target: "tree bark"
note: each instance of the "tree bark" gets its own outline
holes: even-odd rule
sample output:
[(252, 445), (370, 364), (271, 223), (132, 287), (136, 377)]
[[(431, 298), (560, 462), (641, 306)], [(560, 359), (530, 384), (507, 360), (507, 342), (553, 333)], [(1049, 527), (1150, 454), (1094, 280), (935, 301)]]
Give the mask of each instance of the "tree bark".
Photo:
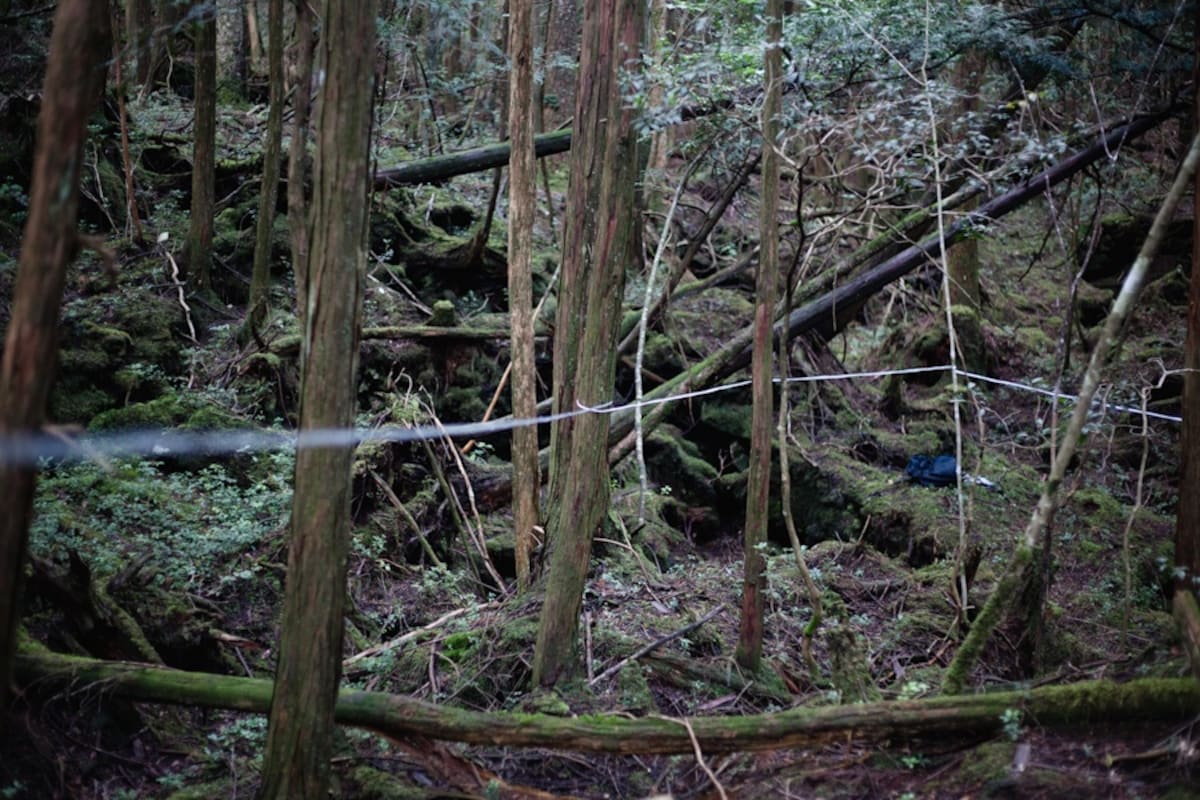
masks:
[(270, 280), (271, 251), (278, 193), (282, 140), (284, 93), (283, 54), (283, 0), (268, 0), (268, 57), (269, 109), (265, 135), (262, 183), (256, 223), (256, 236), (246, 324), (256, 330), (266, 318)]
[[(508, 253), (508, 281), (511, 328), (512, 408), (514, 417), (528, 419), (536, 416), (536, 384), (532, 276), (533, 233), (536, 211), (537, 174), (534, 143), (533, 82), (534, 33), (532, 0), (509, 0), (509, 56), (511, 64), (508, 123), (511, 146), (509, 178)], [(530, 584), (530, 556), (533, 551), (534, 530), (538, 523), (538, 495), (540, 487), (537, 430), (536, 426), (520, 426), (512, 431), (513, 511), (516, 574), (519, 588), (524, 591)]]
[[(1024, 690), (822, 707), (800, 707), (772, 713), (726, 717), (693, 717), (683, 722), (660, 718), (602, 714), (567, 717), (522, 713), (496, 712), (484, 713), (440, 706), (404, 696), (348, 689), (338, 692), (336, 722), (400, 739), (418, 737), (490, 746), (533, 747), (564, 751), (619, 754), (693, 754), (696, 745), (706, 754), (771, 750), (845, 742), (852, 735), (864, 740), (906, 741), (916, 736), (954, 737), (999, 735), (1013, 710), (1045, 729), (1072, 729), (1081, 725), (1108, 726), (1129, 722), (1168, 722), (1191, 718), (1200, 712), (1200, 683), (1191, 678), (1148, 678), (1125, 683), (1094, 681)], [(91, 682), (117, 695), (131, 699), (263, 713), (270, 702), (272, 687), (270, 681), (172, 670), (150, 665), (101, 661), (46, 652), (19, 654), (16, 673), (21, 686), (31, 691), (41, 686), (78, 688)]]
[(201, 1), (200, 19), (195, 26), (195, 113), (189, 234), (183, 264), (185, 274), (199, 290), (211, 288), (211, 270), (215, 207), (216, 83), (216, 21), (211, 9), (204, 9)]
[(133, 79), (132, 83), (139, 86), (144, 84), (149, 80), (153, 59), (151, 49), (154, 21), (152, 0), (127, 0), (125, 7), (126, 46), (129, 51), (129, 62), (132, 67)]
[[(1186, 321), (1183, 372), (1181, 451), (1175, 546), (1175, 587), (1195, 594), (1200, 593), (1200, 172), (1194, 179), (1193, 244)], [(1200, 6), (1196, 11), (1197, 23), (1195, 33), (1193, 81), (1200, 79)], [(1193, 129), (1200, 132), (1200, 90), (1194, 94)]]
[(307, 311), (308, 220), (305, 186), (308, 170), (307, 142), (310, 112), (314, 46), (314, 18), (308, 0), (294, 0), (297, 55), (296, 86), (293, 98), (293, 127), (290, 141), (287, 182), (287, 211), (291, 245), (291, 259), (296, 292), (299, 329), (304, 330)]
[[(579, 404), (595, 406), (611, 401), (615, 374), (615, 349), (626, 266), (633, 258), (637, 166), (634, 110), (622, 101), (622, 76), (638, 65), (643, 26), (641, 0), (599, 0), (585, 6), (574, 119), (587, 123), (578, 130), (572, 153), (555, 338), (553, 391), (555, 411), (574, 409)], [(607, 514), (609, 481), (607, 457), (608, 415), (591, 414), (559, 421), (552, 429), (548, 526), (549, 569), (532, 668), (534, 686), (553, 686), (572, 662), (579, 613), (594, 534)]]
[(773, 418), (773, 344), (772, 337), (779, 273), (778, 217), (781, 157), (776, 147), (780, 128), (778, 120), (782, 97), (782, 59), (780, 46), (782, 31), (782, 0), (768, 0), (766, 9), (765, 92), (761, 121), (763, 142), (760, 217), (760, 254), (757, 274), (751, 385), (752, 413), (744, 531), (744, 568), (738, 641), (736, 659), (739, 665), (752, 673), (758, 671), (762, 653), (765, 580), (765, 560), (762, 550), (767, 538)]
[[(67, 268), (79, 249), (77, 229), (79, 179), (88, 120), (102, 95), (113, 44), (109, 3), (90, 0), (60, 0), (55, 14), (40, 108), (29, 205), (0, 371), (0, 437), (18, 436), (36, 433), (43, 423), (56, 359), (58, 317)], [(28, 465), (0, 462), (0, 497), (5, 498), (5, 511), (0, 516), (0, 708), (7, 705), (19, 620), (27, 542), (37, 470)]]
[[(352, 427), (355, 413), (358, 331), (365, 278), (369, 143), (372, 114), (376, 0), (327, 4), (322, 25), (322, 88), (317, 124), (317, 155), (314, 167), (314, 212), (308, 274), (308, 311), (302, 348), (300, 430)], [(326, 798), (329, 784), (335, 705), (341, 667), (346, 560), (349, 549), (352, 447), (302, 447), (297, 452), (288, 566), (274, 694), (270, 714), (260, 798)]]

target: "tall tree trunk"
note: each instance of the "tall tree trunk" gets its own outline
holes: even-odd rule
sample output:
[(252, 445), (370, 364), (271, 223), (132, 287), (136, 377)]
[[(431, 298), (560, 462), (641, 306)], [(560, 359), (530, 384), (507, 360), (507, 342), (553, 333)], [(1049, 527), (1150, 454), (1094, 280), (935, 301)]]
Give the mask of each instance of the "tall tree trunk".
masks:
[[(1181, 465), (1178, 498), (1175, 548), (1176, 588), (1189, 590), (1194, 594), (1200, 592), (1200, 172), (1193, 185), (1194, 220), (1192, 260), (1187, 311), (1183, 370), (1184, 380), (1182, 404)], [(1200, 6), (1196, 12), (1193, 83), (1200, 78)], [(1200, 91), (1194, 97), (1193, 130), (1200, 131)]]
[(204, 8), (205, 0), (200, 0), (198, 7), (202, 16), (195, 26), (195, 112), (190, 225), (184, 261), (186, 274), (200, 290), (211, 288), (211, 273), (215, 196), (216, 82), (216, 23), (211, 8)]
[[(508, 280), (511, 327), (512, 411), (514, 417), (529, 419), (536, 416), (536, 385), (532, 277), (533, 228), (536, 214), (537, 173), (533, 139), (534, 129), (533, 96), (533, 61), (534, 45), (532, 0), (509, 0), (509, 55), (511, 63), (509, 102), (509, 129), (511, 144), (509, 184), (508, 247)], [(540, 485), (537, 428), (530, 425), (515, 428), (512, 433), (513, 513), (516, 570), (519, 589), (527, 589), (530, 581), (530, 555), (533, 550), (534, 529), (538, 522), (538, 494)]]
[(297, 61), (296, 87), (293, 98), (293, 129), (290, 141), (287, 183), (288, 219), (291, 242), (291, 258), (296, 291), (299, 329), (304, 330), (307, 313), (307, 288), (308, 224), (305, 191), (308, 158), (307, 154), (308, 128), (311, 106), (311, 93), (314, 46), (314, 19), (308, 0), (295, 0), (295, 30), (298, 50)]
[[(612, 400), (616, 339), (626, 266), (632, 261), (636, 210), (636, 139), (633, 108), (623, 103), (621, 77), (639, 64), (644, 12), (642, 0), (599, 0), (585, 5), (575, 113), (579, 125), (572, 150), (554, 352), (553, 392), (555, 411), (574, 410), (578, 404), (595, 406)], [(532, 670), (534, 685), (553, 685), (572, 661), (578, 618), (594, 534), (603, 521), (608, 508), (607, 414), (588, 414), (560, 421), (552, 428), (550, 508), (548, 529), (549, 569)]]
[(133, 79), (130, 83), (141, 86), (149, 80), (153, 59), (151, 49), (154, 21), (152, 0), (126, 0), (125, 11), (126, 42)]
[[(112, 46), (109, 3), (90, 0), (60, 0), (55, 14), (38, 123), (38, 133), (29, 205), (0, 372), (0, 436), (31, 434), (42, 426), (56, 359), (58, 315), (67, 267), (78, 251), (79, 241), (76, 229), (80, 173), (88, 121), (102, 94)], [(24, 563), (36, 476), (33, 463), (0, 462), (0, 497), (4, 498), (5, 511), (0, 516), (0, 708), (7, 704), (19, 618)]]
[(259, 20), (257, 0), (245, 0), (244, 13), (246, 35), (249, 53), (249, 67), (248, 72), (256, 72), (262, 59), (262, 44), (259, 29)]
[(782, 0), (768, 0), (766, 13), (765, 92), (762, 114), (763, 144), (760, 226), (760, 252), (757, 276), (752, 359), (752, 414), (744, 541), (744, 570), (737, 661), (742, 667), (753, 672), (758, 670), (762, 652), (765, 579), (765, 560), (761, 550), (767, 538), (773, 418), (772, 373), (772, 336), (779, 272), (778, 217), (780, 181), (780, 156), (777, 150), (782, 92), (782, 56), (781, 52)]
[(324, 12), (321, 66), (324, 77), (317, 117), (317, 154), (314, 169), (314, 212), (308, 274), (309, 308), (302, 347), (304, 353), (300, 411), (301, 442), (297, 454), (288, 567), (274, 695), (270, 715), (260, 798), (325, 799), (329, 785), (335, 702), (341, 667), (346, 560), (349, 548), (352, 447), (303, 447), (304, 431), (352, 426), (355, 410), (358, 337), (365, 273), (376, 8), (375, 0), (328, 4)]
[(270, 279), (271, 251), (277, 202), (282, 141), (282, 124), (284, 96), (283, 51), (283, 0), (269, 0), (268, 20), (268, 38), (269, 110), (267, 123), (262, 183), (256, 225), (256, 239), (248, 304), (247, 323), (252, 329), (260, 326), (267, 314)]

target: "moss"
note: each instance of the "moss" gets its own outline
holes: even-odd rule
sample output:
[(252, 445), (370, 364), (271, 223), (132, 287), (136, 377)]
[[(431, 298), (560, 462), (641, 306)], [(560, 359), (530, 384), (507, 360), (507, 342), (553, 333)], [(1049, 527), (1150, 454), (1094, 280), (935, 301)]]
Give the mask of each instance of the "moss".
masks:
[(237, 794), (236, 788), (229, 779), (219, 779), (217, 780), (194, 785), (174, 792), (168, 796), (166, 800), (208, 800), (215, 797), (231, 797)]
[(655, 709), (654, 702), (648, 682), (641, 666), (636, 660), (624, 665), (617, 675), (617, 683), (619, 702), (625, 711), (633, 713), (646, 713)]
[(746, 441), (750, 439), (751, 410), (748, 405), (723, 402), (709, 402), (704, 405), (701, 411), (701, 419), (704, 424), (728, 436)]
[(114, 406), (116, 401), (110, 394), (98, 388), (86, 386), (72, 388), (71, 384), (78, 383), (74, 381), (67, 382), (60, 381), (56, 386), (50, 400), (50, 416), (55, 422), (85, 424), (96, 415)]
[(1016, 744), (1008, 741), (985, 742), (966, 753), (956, 773), (949, 777), (955, 786), (966, 784), (976, 784), (980, 785), (1006, 778), (1012, 766)]
[(399, 778), (384, 771), (368, 765), (361, 765), (352, 770), (351, 777), (356, 786), (353, 796), (367, 800), (421, 800), (430, 796), (428, 790), (406, 784)]

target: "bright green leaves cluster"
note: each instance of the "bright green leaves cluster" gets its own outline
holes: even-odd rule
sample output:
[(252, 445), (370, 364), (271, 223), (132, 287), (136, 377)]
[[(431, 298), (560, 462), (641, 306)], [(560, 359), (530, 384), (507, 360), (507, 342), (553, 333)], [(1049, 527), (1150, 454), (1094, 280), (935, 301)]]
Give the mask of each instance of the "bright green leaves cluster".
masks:
[(171, 471), (164, 465), (149, 461), (104, 466), (88, 463), (49, 469), (40, 481), (30, 542), (32, 556), (62, 562), (71, 550), (77, 552), (98, 576), (113, 575), (141, 558), (148, 558), (143, 574), (153, 574), (155, 582), (189, 592), (219, 589), (226, 582), (254, 578), (260, 569), (257, 560), (238, 561), (286, 523), (290, 500), (291, 454), (277, 453), (257, 457), (254, 467), (261, 468), (264, 478), (242, 482), (225, 466), (213, 464), (194, 471)]

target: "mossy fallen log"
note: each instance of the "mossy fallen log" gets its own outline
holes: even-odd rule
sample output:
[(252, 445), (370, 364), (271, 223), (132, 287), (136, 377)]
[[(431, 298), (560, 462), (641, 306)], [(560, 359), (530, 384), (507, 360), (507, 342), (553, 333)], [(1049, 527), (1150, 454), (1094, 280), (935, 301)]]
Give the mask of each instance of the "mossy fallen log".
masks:
[[(393, 167), (377, 170), (374, 177), (375, 189), (385, 189), (397, 186), (439, 182), (458, 176), (506, 166), (509, 161), (511, 145), (507, 141), (451, 154), (416, 160)], [(570, 149), (572, 132), (568, 129), (535, 136), (535, 153), (538, 158), (564, 152)]]
[[(434, 340), (449, 342), (467, 342), (496, 341), (508, 339), (512, 332), (506, 327), (481, 327), (461, 326), (445, 327), (433, 325), (411, 325), (407, 326), (387, 326), (362, 328), (360, 340), (393, 340), (404, 339), (427, 342)], [(287, 335), (279, 338), (270, 344), (271, 353), (282, 356), (296, 355), (299, 351), (300, 335)], [(537, 337), (537, 341), (544, 341), (544, 334)]]
[[(1091, 681), (1019, 691), (811, 708), (797, 708), (775, 713), (730, 717), (694, 717), (685, 722), (655, 717), (631, 718), (615, 715), (569, 717), (503, 712), (484, 713), (440, 706), (402, 696), (348, 689), (340, 690), (335, 713), (337, 722), (398, 738), (415, 736), (480, 745), (527, 747), (618, 754), (692, 754), (694, 742), (706, 753), (765, 750), (814, 745), (850, 735), (873, 740), (919, 736), (952, 737), (999, 734), (1015, 709), (1028, 724), (1049, 728), (1134, 722), (1182, 720), (1200, 714), (1200, 683), (1189, 677), (1185, 679), (1148, 678), (1125, 683)], [(145, 664), (100, 661), (64, 655), (23, 651), (15, 661), (17, 685), (31, 692), (43, 692), (51, 687), (112, 693), (127, 699), (265, 713), (272, 699), (272, 681), (172, 670)]]

